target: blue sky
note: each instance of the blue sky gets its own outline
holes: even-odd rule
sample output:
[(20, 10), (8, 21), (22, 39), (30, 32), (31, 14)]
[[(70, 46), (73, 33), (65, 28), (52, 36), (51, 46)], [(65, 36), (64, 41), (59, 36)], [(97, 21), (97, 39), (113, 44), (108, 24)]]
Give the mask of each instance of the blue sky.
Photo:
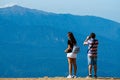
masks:
[(45, 11), (57, 13), (68, 13), (76, 15), (90, 15), (97, 16), (105, 18), (119, 22), (120, 22), (120, 0), (0, 0), (0, 7), (11, 5), (14, 5), (15, 4), (30, 8), (35, 9), (43, 10)]

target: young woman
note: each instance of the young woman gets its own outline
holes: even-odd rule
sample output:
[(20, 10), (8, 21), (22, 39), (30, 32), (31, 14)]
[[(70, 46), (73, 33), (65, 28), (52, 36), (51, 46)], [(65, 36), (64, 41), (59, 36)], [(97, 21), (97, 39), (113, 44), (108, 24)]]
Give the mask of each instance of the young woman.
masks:
[[(69, 75), (68, 74), (67, 78), (76, 78), (76, 74), (77, 70), (76, 60), (77, 54), (73, 53), (72, 52), (73, 46), (77, 44), (77, 43), (72, 32), (68, 32), (68, 46), (66, 50), (65, 51), (67, 54), (68, 61)], [(74, 67), (74, 75), (72, 77), (72, 67)]]

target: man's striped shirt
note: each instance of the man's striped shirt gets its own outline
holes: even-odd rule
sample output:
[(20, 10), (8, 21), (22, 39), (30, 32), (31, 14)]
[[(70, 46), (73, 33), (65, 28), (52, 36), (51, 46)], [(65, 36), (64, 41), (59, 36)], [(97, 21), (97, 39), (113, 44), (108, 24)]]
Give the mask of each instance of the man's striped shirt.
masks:
[(88, 48), (88, 55), (93, 56), (91, 55), (97, 56), (97, 52), (98, 44), (98, 40), (91, 38), (91, 39), (87, 41), (88, 45), (89, 45)]

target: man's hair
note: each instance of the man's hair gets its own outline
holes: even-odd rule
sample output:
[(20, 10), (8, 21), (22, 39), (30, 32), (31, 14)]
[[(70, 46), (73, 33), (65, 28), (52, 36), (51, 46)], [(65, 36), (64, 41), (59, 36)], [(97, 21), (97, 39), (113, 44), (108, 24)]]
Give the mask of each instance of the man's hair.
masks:
[(91, 38), (95, 38), (96, 37), (95, 33), (91, 33), (90, 36)]

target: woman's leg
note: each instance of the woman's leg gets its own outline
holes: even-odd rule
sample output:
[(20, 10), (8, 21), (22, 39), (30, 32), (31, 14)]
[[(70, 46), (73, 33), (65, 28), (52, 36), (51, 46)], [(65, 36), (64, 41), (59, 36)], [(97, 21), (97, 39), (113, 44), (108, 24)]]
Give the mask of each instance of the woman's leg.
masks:
[(77, 69), (76, 58), (71, 59), (73, 60), (74, 71), (74, 75), (76, 75), (77, 71)]
[(69, 75), (72, 75), (72, 58), (68, 58), (68, 65), (69, 71)]

